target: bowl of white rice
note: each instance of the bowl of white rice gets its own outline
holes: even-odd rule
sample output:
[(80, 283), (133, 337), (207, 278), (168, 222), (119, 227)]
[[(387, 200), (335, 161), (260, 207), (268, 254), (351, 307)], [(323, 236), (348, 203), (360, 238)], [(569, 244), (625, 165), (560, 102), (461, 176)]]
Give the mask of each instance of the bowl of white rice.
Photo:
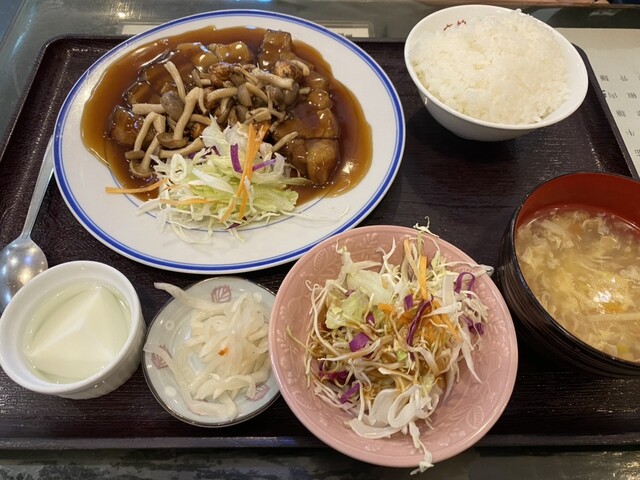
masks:
[(584, 62), (575, 47), (562, 35), (546, 24), (518, 10), (486, 5), (462, 5), (439, 10), (418, 22), (408, 36), (404, 51), (406, 66), (430, 114), (443, 126), (458, 136), (469, 140), (492, 141), (509, 140), (543, 127), (549, 126), (567, 118), (582, 104), (588, 90), (588, 77)]

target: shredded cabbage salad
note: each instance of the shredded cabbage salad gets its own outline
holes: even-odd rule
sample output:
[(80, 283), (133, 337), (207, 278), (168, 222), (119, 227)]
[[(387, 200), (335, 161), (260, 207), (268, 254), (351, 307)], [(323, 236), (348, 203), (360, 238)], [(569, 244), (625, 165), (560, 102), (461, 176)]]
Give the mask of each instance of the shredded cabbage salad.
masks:
[(230, 421), (237, 417), (238, 409), (235, 401), (239, 394), (254, 399), (259, 385), (268, 380), (271, 369), (268, 353), (268, 322), (270, 310), (258, 293), (243, 293), (234, 300), (214, 302), (195, 297), (176, 286), (157, 282), (155, 287), (166, 291), (179, 301), (194, 310), (190, 320), (191, 337), (183, 343), (176, 346), (173, 356), (164, 346), (146, 343), (143, 350), (160, 358), (172, 372), (187, 408), (195, 414), (213, 416), (221, 422)]
[(308, 183), (307, 179), (292, 174), (292, 168), (283, 156), (274, 150), (274, 146), (262, 140), (267, 128), (266, 124), (257, 131), (254, 126), (237, 123), (222, 130), (213, 120), (210, 126), (204, 129), (202, 136), (205, 147), (191, 157), (175, 154), (165, 162), (157, 159), (153, 167), (158, 180), (159, 194), (157, 198), (149, 200), (140, 207), (139, 213), (157, 210), (163, 224), (169, 224), (178, 235), (186, 241), (195, 242), (196, 238), (187, 234), (187, 230), (204, 229), (211, 236), (215, 230), (224, 229), (237, 236), (237, 227), (257, 222), (266, 221), (274, 217), (290, 214), (295, 210), (298, 194), (288, 186)]
[(406, 239), (401, 246), (405, 254), (400, 265), (392, 265), (389, 260), (397, 248), (395, 242), (388, 252), (381, 251), (381, 260), (354, 262), (347, 248), (339, 248), (342, 266), (337, 278), (329, 280), (323, 285), (308, 285), (311, 290), (313, 324), (305, 346), (305, 362), (307, 378), (315, 393), (328, 403), (354, 415), (347, 425), (358, 435), (370, 439), (384, 438), (400, 432), (411, 436), (415, 448), (425, 454), (414, 473), (423, 471), (432, 466), (432, 455), (420, 439), (420, 423), (429, 425), (429, 418), (459, 379), (460, 363), (464, 363), (477, 381), (481, 381), (475, 373), (472, 354), (478, 345), (488, 319), (488, 311), (473, 288), (478, 276), (491, 272), (491, 268), (459, 262), (447, 262), (439, 250), (429, 259), (424, 253), (424, 241), (433, 240), (421, 230), (415, 239)]

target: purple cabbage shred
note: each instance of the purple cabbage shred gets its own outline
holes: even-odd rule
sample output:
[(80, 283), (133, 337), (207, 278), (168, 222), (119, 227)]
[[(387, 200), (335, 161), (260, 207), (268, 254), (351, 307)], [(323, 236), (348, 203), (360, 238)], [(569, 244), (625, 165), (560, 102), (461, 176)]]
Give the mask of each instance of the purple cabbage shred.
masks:
[(474, 274), (470, 272), (463, 272), (458, 275), (458, 276), (455, 283), (454, 291), (456, 294), (461, 292), (463, 280), (466, 275), (471, 276), (471, 280), (469, 282), (467, 290), (473, 291), (471, 290), (473, 290), (476, 278)]
[(374, 324), (375, 326), (375, 318), (373, 312), (369, 312), (366, 316), (365, 318), (366, 322), (373, 326)]
[(344, 392), (339, 399), (341, 404), (347, 403), (352, 396), (357, 392), (359, 391), (359, 382), (355, 381), (349, 389)]
[(421, 303), (416, 314), (413, 319), (410, 325), (409, 331), (407, 335), (407, 344), (412, 347), (413, 342), (413, 338), (420, 322), (422, 316), (424, 312), (431, 304), (431, 300), (429, 300)]
[(410, 295), (405, 296), (404, 301), (404, 306), (405, 310), (410, 310), (413, 306), (413, 296), (409, 294)]
[(235, 172), (238, 173), (242, 173), (242, 169), (239, 158), (239, 152), (238, 154), (239, 149), (238, 144), (233, 144), (231, 145), (230, 146), (230, 154), (232, 166)]
[(370, 339), (364, 332), (360, 332), (355, 335), (351, 341), (349, 342), (349, 346), (352, 352), (358, 351), (363, 348), (369, 343)]
[(483, 335), (484, 333), (484, 326), (481, 322), (475, 323), (474, 324), (473, 320), (468, 317), (464, 315), (460, 317), (464, 320), (468, 327), (469, 331), (473, 333), (477, 333), (479, 335)]
[(253, 171), (255, 171), (266, 167), (267, 166), (273, 165), (277, 162), (276, 161), (275, 159), (269, 159), (271, 160), (266, 160), (257, 164), (253, 166)]

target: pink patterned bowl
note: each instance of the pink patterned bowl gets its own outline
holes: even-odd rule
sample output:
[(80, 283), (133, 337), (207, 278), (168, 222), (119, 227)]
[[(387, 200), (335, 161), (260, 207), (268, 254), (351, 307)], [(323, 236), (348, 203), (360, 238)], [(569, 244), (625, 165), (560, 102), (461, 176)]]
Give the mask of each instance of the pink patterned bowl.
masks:
[[(410, 436), (397, 433), (385, 439), (371, 440), (360, 437), (344, 423), (350, 419), (349, 414), (324, 402), (307, 386), (303, 362), (303, 349), (292, 337), (304, 342), (311, 325), (309, 283), (323, 285), (326, 279), (336, 278), (341, 264), (335, 246), (347, 246), (354, 261), (380, 258), (378, 248), (389, 250), (393, 240), (399, 245), (406, 237), (416, 237), (417, 230), (398, 226), (370, 226), (353, 229), (325, 240), (306, 253), (291, 269), (277, 292), (270, 323), (269, 344), (272, 364), (284, 399), (297, 417), (312, 433), (326, 444), (351, 457), (377, 465), (399, 467), (416, 467), (423, 457), (423, 452), (414, 447)], [(460, 379), (444, 403), (440, 404), (431, 417), (432, 429), (422, 427), (421, 440), (432, 454), (434, 463), (447, 459), (469, 448), (484, 436), (500, 417), (510, 399), (516, 376), (518, 355), (515, 331), (509, 311), (495, 284), (486, 276), (481, 276), (476, 283), (476, 291), (491, 312), (480, 349), (474, 352), (474, 366), (482, 382), (478, 383), (465, 368), (461, 369)], [(472, 259), (455, 247), (442, 240), (435, 238), (441, 252), (448, 261), (458, 260), (474, 263)], [(391, 263), (399, 263), (401, 252), (397, 249), (397, 255), (391, 258)], [(427, 241), (426, 254), (432, 254), (435, 247)]]

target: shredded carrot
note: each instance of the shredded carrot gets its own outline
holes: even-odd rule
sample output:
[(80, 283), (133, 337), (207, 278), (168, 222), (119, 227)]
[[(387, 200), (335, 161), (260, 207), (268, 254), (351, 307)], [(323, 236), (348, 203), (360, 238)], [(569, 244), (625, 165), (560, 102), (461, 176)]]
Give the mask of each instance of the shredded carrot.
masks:
[(165, 182), (162, 178), (156, 182), (152, 183), (143, 187), (134, 188), (130, 188), (108, 187), (110, 186), (105, 187), (105, 193), (129, 194), (149, 192), (158, 188)]
[(242, 199), (239, 212), (239, 218), (241, 219), (244, 217), (246, 206), (248, 202), (248, 192), (245, 190), (242, 196)]
[(389, 314), (390, 316), (395, 310), (395, 309), (391, 304), (381, 303), (382, 304), (378, 304), (378, 308), (385, 313)]
[(438, 315), (434, 315), (431, 320), (434, 325), (446, 326), (455, 337), (456, 339), (460, 340), (459, 334), (454, 327), (449, 319), (448, 314), (442, 314)]
[(438, 332), (435, 328), (431, 328), (431, 323), (427, 323), (425, 321), (426, 325), (426, 326), (424, 330), (426, 338), (427, 339), (429, 344), (432, 345), (434, 344), (437, 338)]
[(221, 222), (225, 222), (228, 219), (232, 212), (235, 207), (236, 202), (234, 198), (232, 197), (228, 207), (226, 211), (224, 213), (221, 218)]
[(247, 178), (249, 170), (252, 170), (253, 157), (251, 155), (254, 151), (254, 147), (256, 135), (256, 132), (253, 124), (249, 124), (249, 128), (247, 142), (245, 150), (245, 157), (244, 161), (243, 170), (238, 188), (237, 195), (239, 195), (246, 190), (244, 182), (244, 179)]
[(427, 300), (427, 288), (426, 284), (427, 270), (427, 258), (425, 255), (421, 255), (419, 259), (419, 283), (421, 295), (423, 300)]
[(253, 163), (262, 141), (268, 129), (268, 124), (262, 124), (258, 132), (255, 131), (253, 124), (250, 123), (247, 144), (245, 150), (245, 159), (243, 171), (238, 188), (237, 194), (241, 199), (240, 209), (238, 215), (239, 219), (243, 218), (248, 200), (249, 194), (246, 188), (245, 179), (251, 181), (253, 170)]
[(410, 324), (413, 318), (414, 314), (410, 311), (405, 311), (400, 317), (397, 322), (396, 322), (398, 326), (406, 325)]
[(409, 239), (405, 239), (403, 243), (405, 255), (407, 257), (411, 256), (410, 255), (410, 247), (411, 243)]

